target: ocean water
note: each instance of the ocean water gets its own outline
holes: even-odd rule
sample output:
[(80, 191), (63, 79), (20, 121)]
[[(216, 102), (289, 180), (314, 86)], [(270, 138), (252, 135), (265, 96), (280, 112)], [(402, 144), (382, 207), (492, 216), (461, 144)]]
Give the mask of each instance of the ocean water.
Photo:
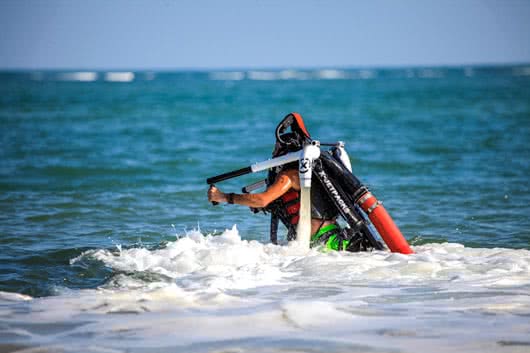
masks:
[[(529, 352), (530, 342), (530, 66), (493, 67), (182, 72), (0, 72), (0, 351), (79, 352), (350, 352), (361, 351), (384, 352)], [(322, 141), (345, 141), (356, 174), (385, 205), (416, 253), (409, 256), (385, 252), (351, 253), (299, 249), (295, 244), (271, 245), (268, 240), (269, 218), (240, 206), (213, 206), (206, 201), (206, 178), (269, 158), (276, 124), (291, 110), (301, 113), (312, 136)], [(241, 187), (266, 177), (262, 172), (217, 184), (224, 191), (240, 192)]]

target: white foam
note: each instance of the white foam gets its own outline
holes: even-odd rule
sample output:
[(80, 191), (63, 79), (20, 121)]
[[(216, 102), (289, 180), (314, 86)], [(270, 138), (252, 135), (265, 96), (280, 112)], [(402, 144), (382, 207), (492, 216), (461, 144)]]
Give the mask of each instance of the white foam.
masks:
[(317, 78), (322, 79), (346, 79), (347, 75), (345, 71), (332, 69), (324, 69), (316, 72), (316, 74)]
[(68, 73), (62, 73), (58, 75), (58, 79), (64, 81), (70, 81), (89, 82), (96, 81), (98, 78), (98, 73), (94, 72), (70, 72)]
[[(107, 250), (89, 251), (73, 261), (74, 263), (83, 257), (91, 257), (118, 271), (131, 272), (149, 272), (175, 279), (202, 276), (203, 283), (195, 283), (197, 288), (222, 290), (256, 288), (262, 286), (289, 283), (296, 274), (336, 284), (347, 280), (351, 283), (366, 283), (390, 285), (408, 285), (412, 283), (426, 285), (446, 285), (448, 289), (476, 287), (486, 291), (493, 288), (530, 285), (530, 254), (527, 250), (467, 248), (459, 244), (432, 244), (415, 247), (416, 254), (409, 256), (395, 253), (381, 252), (364, 253), (324, 252), (315, 249), (305, 250), (295, 246), (279, 246), (251, 241), (241, 240), (235, 226), (218, 236), (204, 236), (197, 231), (193, 231), (162, 249), (152, 250), (136, 248), (111, 252)], [(322, 269), (334, 268), (323, 276)]]
[[(157, 347), (185, 351), (190, 350), (190, 344), (207, 346), (215, 340), (218, 350), (247, 351), (274, 350), (263, 342), (282, 342), (275, 348), (285, 351), (304, 351), (401, 350), (410, 352), (491, 351), (503, 352), (505, 347), (496, 342), (525, 342), (530, 328), (530, 252), (526, 250), (468, 248), (458, 244), (430, 244), (414, 247), (415, 254), (409, 256), (385, 252), (359, 253), (336, 252), (319, 249), (306, 250), (294, 245), (282, 246), (242, 240), (235, 226), (218, 236), (204, 235), (197, 231), (190, 232), (161, 249), (150, 250), (142, 248), (88, 251), (71, 262), (96, 259), (119, 273), (102, 288), (95, 290), (66, 290), (57, 296), (20, 302), (27, 306), (25, 315), (0, 294), (1, 315), (4, 322), (3, 338), (23, 330), (29, 344), (57, 344), (69, 351), (62, 342), (68, 341), (74, 351), (95, 340), (104, 348), (132, 351)], [(46, 335), (36, 332), (35, 321), (52, 327), (60, 323), (68, 323), (66, 328), (56, 328), (59, 333)], [(296, 346), (305, 341), (308, 346)]]
[(0, 301), (10, 301), (14, 302), (19, 301), (28, 301), (34, 299), (30, 296), (29, 296), (17, 293), (5, 292), (0, 291)]
[(217, 80), (236, 81), (243, 80), (245, 77), (245, 72), (235, 71), (233, 72), (213, 72), (209, 73), (209, 78), (212, 80)]
[(281, 80), (307, 80), (313, 78), (311, 73), (306, 71), (302, 71), (290, 69), (278, 71), (249, 71), (247, 74), (247, 78), (251, 80), (260, 80), (264, 81)]
[(281, 79), (281, 76), (279, 72), (271, 71), (248, 71), (247, 74), (248, 79), (253, 80), (266, 81), (277, 80)]
[(132, 72), (109, 72), (105, 73), (105, 81), (116, 82), (130, 82), (134, 80), (135, 76), (136, 75)]
[(285, 80), (306, 80), (311, 79), (311, 75), (309, 72), (305, 71), (301, 71), (289, 69), (290, 70), (284, 70), (279, 73), (280, 79)]
[(366, 69), (364, 70), (360, 70), (358, 74), (361, 79), (372, 79), (376, 77), (377, 76), (377, 72), (373, 70), (370, 70)]
[[(236, 226), (219, 236), (204, 236), (197, 231), (193, 231), (177, 241), (168, 244), (166, 248), (152, 251), (142, 248), (122, 250), (116, 253), (106, 250), (90, 251), (83, 255), (92, 257), (119, 271), (146, 271), (177, 279), (189, 276), (201, 278), (200, 288), (207, 290), (236, 289), (254, 288), (259, 286), (276, 284), (290, 274), (282, 272), (277, 265), (280, 260), (275, 251), (298, 253), (294, 247), (281, 248), (252, 241), (240, 240)], [(73, 264), (81, 258), (77, 258), (72, 261)]]

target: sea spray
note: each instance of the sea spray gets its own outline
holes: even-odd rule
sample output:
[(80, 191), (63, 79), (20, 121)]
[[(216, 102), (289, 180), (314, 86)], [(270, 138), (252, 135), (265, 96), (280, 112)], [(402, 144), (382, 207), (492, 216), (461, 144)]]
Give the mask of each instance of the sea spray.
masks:
[[(130, 248), (117, 251), (103, 249), (86, 251), (72, 263), (88, 258), (101, 262), (115, 272), (107, 284), (96, 290), (65, 291), (53, 297), (34, 299), (3, 293), (0, 298), (4, 323), (1, 334), (14, 343), (21, 342), (16, 333), (24, 329), (24, 342), (33, 345), (60, 345), (67, 351), (75, 351), (96, 337), (99, 347), (139, 352), (145, 349), (178, 347), (187, 351), (197, 346), (223, 342), (222, 347), (239, 347), (243, 351), (257, 350), (265, 338), (280, 342), (283, 349), (298, 349), (302, 341), (325, 343), (331, 353), (358, 345), (371, 350), (404, 349), (421, 353), (427, 345), (434, 352), (445, 352), (456, 346), (478, 352), (486, 347), (491, 351), (501, 350), (498, 342), (525, 342), (530, 327), (526, 318), (530, 313), (530, 250), (470, 248), (449, 243), (414, 246), (415, 254), (407, 256), (380, 251), (369, 253), (335, 252), (320, 248), (303, 251), (297, 246), (280, 246), (241, 239), (236, 226), (217, 236), (204, 235), (194, 230), (158, 249)], [(32, 322), (40, 322), (54, 328), (54, 335), (41, 333)], [(121, 332), (127, 332), (138, 340), (124, 341)], [(67, 337), (73, 345), (61, 345)], [(473, 336), (464, 333), (472, 327)]]

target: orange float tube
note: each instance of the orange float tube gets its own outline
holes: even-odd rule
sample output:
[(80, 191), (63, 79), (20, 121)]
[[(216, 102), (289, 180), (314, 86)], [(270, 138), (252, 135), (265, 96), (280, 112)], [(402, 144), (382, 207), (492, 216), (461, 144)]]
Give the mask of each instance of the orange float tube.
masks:
[(412, 254), (413, 252), (406, 240), (380, 201), (379, 202), (371, 192), (365, 192), (356, 202), (367, 215), (374, 226), (386, 244), (392, 252), (396, 252), (404, 254)]

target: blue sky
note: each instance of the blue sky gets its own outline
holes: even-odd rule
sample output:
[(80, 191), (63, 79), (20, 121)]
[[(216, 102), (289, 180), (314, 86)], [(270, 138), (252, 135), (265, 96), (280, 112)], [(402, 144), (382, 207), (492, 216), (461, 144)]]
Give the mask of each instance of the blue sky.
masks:
[(530, 0), (443, 1), (419, 0), (390, 1), (256, 0), (211, 1), (207, 0), (182, 1), (96, 0), (88, 1), (66, 0), (0, 0), (0, 69), (24, 68), (35, 69), (166, 69), (318, 67), (369, 67), (517, 63), (530, 63)]

